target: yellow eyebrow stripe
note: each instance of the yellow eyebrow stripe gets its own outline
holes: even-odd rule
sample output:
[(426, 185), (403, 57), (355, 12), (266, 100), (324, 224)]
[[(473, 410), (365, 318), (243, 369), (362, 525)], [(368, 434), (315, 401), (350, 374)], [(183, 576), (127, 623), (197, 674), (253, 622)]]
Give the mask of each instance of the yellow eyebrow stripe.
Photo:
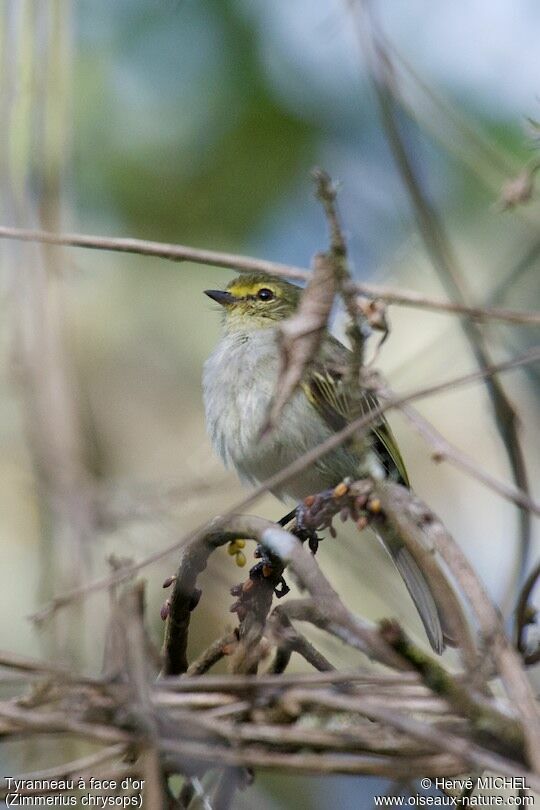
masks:
[(256, 295), (259, 290), (263, 288), (271, 289), (275, 294), (275, 290), (273, 286), (265, 283), (258, 282), (254, 284), (234, 284), (228, 288), (229, 292), (236, 297), (243, 298), (252, 295)]

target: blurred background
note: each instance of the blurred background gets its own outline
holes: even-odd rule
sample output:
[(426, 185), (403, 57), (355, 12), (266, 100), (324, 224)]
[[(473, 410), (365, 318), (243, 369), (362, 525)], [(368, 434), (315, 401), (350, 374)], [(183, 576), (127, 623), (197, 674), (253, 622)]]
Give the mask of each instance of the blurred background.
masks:
[[(160, 240), (247, 254), (304, 266), (327, 244), (324, 218), (313, 196), (309, 170), (319, 164), (340, 182), (340, 206), (355, 278), (442, 296), (446, 293), (417, 233), (415, 218), (382, 128), (353, 4), (332, 0), (276, 0), (272, 3), (241, 0), (4, 0), (0, 8), (0, 224)], [(205, 436), (200, 383), (202, 366), (219, 334), (219, 315), (201, 291), (226, 284), (232, 272), (141, 257), (1, 241), (0, 246), (0, 635), (2, 650), (68, 661), (97, 673), (101, 666), (108, 596), (99, 594), (36, 628), (26, 616), (53, 596), (107, 572), (110, 553), (138, 561), (231, 504), (242, 494), (233, 474), (222, 469)], [(500, 202), (503, 187), (537, 161), (540, 108), (540, 8), (534, 0), (470, 0), (466, 7), (446, 0), (378, 0), (372, 3), (395, 64), (400, 129), (425, 192), (438, 210), (474, 302), (532, 309), (539, 300), (540, 228), (538, 197), (506, 210)], [(539, 534), (535, 526), (525, 567), (517, 509), (448, 465), (434, 466), (429, 446), (398, 417), (392, 419), (416, 491), (438, 513), (464, 549), (508, 619), (514, 607), (520, 571), (538, 557)], [(377, 361), (396, 390), (406, 391), (475, 369), (475, 361), (457, 318), (442, 314), (391, 307), (391, 334)], [(349, 606), (368, 618), (398, 615), (421, 642), (422, 631), (402, 585), (374, 538), (345, 530), (320, 548), (320, 563)], [(418, 407), (448, 439), (500, 479), (511, 482), (511, 472), (483, 385), (477, 385), (421, 402)], [(238, 807), (277, 808), (304, 807), (365, 808), (384, 786), (374, 780), (261, 777), (238, 800)], [(243, 576), (223, 549), (203, 575), (203, 598), (194, 616), (191, 644), (194, 655), (232, 622), (228, 587)], [(539, 472), (538, 368), (507, 372), (502, 381), (520, 416), (522, 441), (533, 492)], [(45, 750), (4, 745), (0, 766), (5, 775), (61, 762), (66, 750), (61, 741)], [(483, 331), (494, 359), (505, 359), (534, 343), (533, 328), (489, 324)], [(151, 633), (159, 646), (164, 629), (159, 617), (163, 577), (175, 571), (174, 555), (145, 570)], [(362, 660), (318, 638), (336, 666)], [(269, 496), (255, 510), (278, 519), (284, 508)], [(343, 333), (339, 312), (334, 329)]]

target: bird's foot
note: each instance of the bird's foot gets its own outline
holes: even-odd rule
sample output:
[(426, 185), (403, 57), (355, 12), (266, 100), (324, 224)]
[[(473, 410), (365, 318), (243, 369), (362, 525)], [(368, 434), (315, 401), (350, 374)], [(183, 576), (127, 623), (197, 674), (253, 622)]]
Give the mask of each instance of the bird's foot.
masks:
[(361, 480), (353, 483), (348, 479), (344, 479), (335, 487), (307, 497), (298, 507), (296, 525), (301, 530), (308, 530), (314, 534), (316, 530), (327, 530), (334, 539), (337, 535), (333, 522), (334, 518), (338, 515), (342, 523), (350, 519), (355, 522), (359, 530), (365, 528), (371, 518), (381, 510), (378, 500), (370, 497), (371, 485), (370, 480)]
[(283, 565), (278, 558), (270, 554), (262, 545), (258, 545), (255, 550), (254, 556), (260, 560), (252, 568), (249, 573), (250, 578), (254, 580), (260, 578), (271, 580), (275, 580), (274, 588), (274, 592), (277, 598), (281, 598), (291, 591), (287, 584), (283, 575)]
[(304, 504), (299, 504), (296, 510), (295, 517), (295, 526), (291, 531), (302, 543), (307, 542), (309, 548), (314, 555), (317, 553), (318, 547), (323, 538), (318, 535), (315, 527), (311, 519), (309, 508)]
[(292, 534), (298, 538), (302, 543), (307, 542), (309, 547), (313, 554), (316, 554), (320, 542), (323, 538), (318, 536), (314, 528), (309, 519), (305, 504), (300, 504), (277, 522), (284, 527), (293, 522), (289, 530)]

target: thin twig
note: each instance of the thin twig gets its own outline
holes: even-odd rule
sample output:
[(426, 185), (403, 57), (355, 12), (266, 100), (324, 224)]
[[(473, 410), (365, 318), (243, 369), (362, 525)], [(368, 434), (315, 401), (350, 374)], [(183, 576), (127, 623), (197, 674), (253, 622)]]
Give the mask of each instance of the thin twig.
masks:
[(297, 309), (293, 314), (278, 325), (277, 336), (280, 358), (278, 376), (266, 423), (261, 432), (263, 434), (274, 427), (278, 422), (284, 407), (300, 384), (306, 370), (316, 355), (323, 340), (334, 301), (335, 292), (338, 287), (339, 279), (334, 260), (330, 254), (323, 253), (315, 255), (313, 265), (314, 269), (309, 281), (303, 292)]
[[(493, 476), (470, 458), (448, 442), (415, 408), (408, 404), (403, 404), (399, 409), (419, 433), (431, 446), (434, 450), (433, 459), (438, 462), (445, 461), (462, 470), (504, 498), (535, 514), (540, 516), (540, 504), (536, 502), (524, 491), (500, 481)], [(389, 396), (395, 396), (389, 392)]]
[[(443, 751), (464, 759), (468, 764), (512, 776), (523, 776), (523, 769), (516, 763), (500, 755), (487, 750), (450, 732), (441, 735), (440, 731), (431, 727), (409, 715), (400, 714), (382, 705), (371, 704), (369, 699), (359, 700), (350, 696), (330, 695), (317, 695), (311, 692), (305, 694), (298, 690), (291, 694), (291, 699), (309, 704), (317, 700), (320, 704), (350, 712), (356, 710), (356, 705), (365, 714), (417, 739), (430, 745), (436, 750)], [(540, 786), (540, 777), (530, 772), (527, 776), (528, 784)]]
[[(447, 533), (444, 539), (436, 534), (433, 536), (438, 553), (442, 556), (459, 585), (462, 593), (467, 599), (473, 610), (491, 654), (496, 664), (507, 693), (513, 701), (520, 716), (525, 731), (528, 757), (532, 767), (540, 774), (540, 718), (533, 690), (521, 665), (519, 657), (506, 636), (500, 615), (492, 603), (481, 582), (458, 545)], [(387, 481), (385, 488), (391, 493), (397, 486)]]
[[(98, 765), (114, 760), (121, 759), (126, 750), (126, 746), (122, 744), (118, 745), (114, 745), (82, 758), (54, 767), (38, 771), (30, 772), (14, 777), (18, 780), (24, 782), (48, 780), (66, 780), (78, 777), (85, 773), (93, 774)], [(5, 793), (8, 789), (8, 783), (5, 778), (0, 780), (0, 798), (4, 798)]]
[(281, 606), (277, 605), (274, 609), (269, 619), (269, 625), (278, 639), (278, 654), (283, 649), (290, 654), (293, 651), (301, 656), (316, 669), (320, 671), (335, 671), (331, 663), (293, 626), (287, 614), (287, 606)]
[(234, 632), (228, 632), (217, 639), (189, 666), (186, 672), (186, 676), (195, 676), (204, 674), (210, 670), (214, 665), (224, 657), (227, 646), (237, 642), (237, 638)]
[[(269, 751), (255, 747), (236, 749), (220, 745), (211, 745), (189, 741), (165, 740), (162, 746), (164, 751), (212, 764), (253, 767), (263, 769), (282, 769), (288, 772), (323, 775), (331, 773), (377, 775), (383, 776), (410, 775), (427, 776), (456, 775), (466, 770), (466, 763), (463, 758), (447, 754), (412, 756), (399, 760), (393, 755), (388, 756), (368, 754), (338, 753), (284, 753)], [(516, 767), (510, 775), (524, 775)], [(537, 780), (527, 777), (527, 783), (534, 786)], [(504, 770), (505, 774), (511, 769), (507, 766)]]
[[(245, 272), (262, 272), (299, 281), (308, 281), (311, 273), (305, 268), (256, 258), (201, 249), (186, 246), (129, 238), (113, 238), (72, 233), (55, 234), (51, 232), (0, 226), (0, 238), (126, 253), (158, 257), (174, 261), (186, 261)], [(360, 282), (355, 282), (355, 288), (358, 294), (373, 298), (379, 298), (393, 304), (462, 315), (481, 320), (496, 320), (525, 325), (540, 325), (540, 313), (500, 307), (478, 307), (426, 296), (416, 292)]]
[[(218, 745), (210, 745), (188, 741), (167, 740), (162, 743), (163, 750), (202, 761), (224, 765), (241, 765), (263, 769), (281, 769), (298, 773), (315, 773), (319, 775), (333, 773), (348, 773), (387, 776), (441, 776), (449, 772), (453, 775), (465, 772), (469, 763), (481, 763), (481, 767), (493, 770), (504, 775), (526, 778), (528, 785), (537, 790), (540, 786), (540, 779), (530, 772), (524, 772), (523, 768), (495, 754), (490, 754), (454, 735), (450, 736), (429, 728), (424, 724), (381, 707), (370, 706), (366, 712), (376, 718), (383, 718), (385, 722), (431, 744), (434, 749), (441, 750), (449, 740), (445, 751), (438, 754), (398, 759), (394, 756), (342, 753), (338, 754), (322, 753), (281, 753), (262, 750), (252, 747), (238, 750)], [(339, 704), (340, 711), (349, 712), (350, 708), (345, 697)], [(453, 754), (445, 753), (449, 748), (453, 749)]]
[(381, 633), (387, 642), (418, 671), (425, 683), (437, 694), (445, 698), (456, 714), (466, 717), (471, 721), (475, 738), (484, 742), (491, 748), (495, 748), (498, 752), (517, 760), (524, 761), (524, 737), (522, 725), (517, 719), (511, 718), (486, 703), (476, 700), (468, 688), (447, 673), (440, 663), (428, 655), (420, 655), (416, 647), (412, 645), (398, 622), (386, 620), (380, 623)]
[[(422, 239), (436, 271), (451, 298), (463, 305), (467, 304), (468, 292), (464, 273), (460, 267), (437, 211), (422, 188), (406, 144), (401, 134), (395, 108), (394, 67), (383, 38), (378, 34), (371, 7), (367, 2), (361, 6), (355, 5), (362, 40), (367, 57), (369, 70), (379, 107), (385, 133), (404, 186), (408, 194)], [(516, 486), (529, 495), (528, 475), (520, 441), (518, 419), (515, 409), (498, 378), (486, 378), (486, 385), (493, 409), (495, 423), (509, 460)], [(491, 357), (480, 325), (467, 320), (462, 320), (462, 328), (480, 368), (485, 369), (491, 365)], [(522, 579), (529, 555), (531, 534), (531, 517), (527, 509), (518, 506), (521, 549), (518, 574), (518, 581)]]
[[(393, 690), (403, 686), (407, 687), (417, 686), (419, 682), (418, 676), (411, 672), (394, 673), (390, 671), (374, 673), (370, 671), (354, 669), (347, 671), (333, 671), (304, 674), (296, 673), (286, 673), (278, 677), (270, 674), (254, 676), (250, 675), (207, 675), (203, 677), (164, 677), (159, 680), (160, 690), (176, 692), (212, 692), (216, 691), (247, 692), (301, 685), (319, 686), (325, 684), (339, 685), (348, 682), (371, 688), (376, 686)], [(288, 601), (289, 606), (293, 603)]]
[(362, 311), (358, 304), (355, 292), (355, 286), (350, 276), (347, 264), (347, 249), (346, 242), (339, 219), (337, 207), (337, 190), (329, 175), (321, 169), (317, 169), (312, 173), (316, 184), (317, 196), (324, 208), (330, 231), (330, 250), (327, 256), (333, 266), (335, 278), (349, 318), (347, 333), (353, 348), (349, 372), (352, 385), (359, 385), (360, 371), (363, 363), (365, 336), (361, 325)]

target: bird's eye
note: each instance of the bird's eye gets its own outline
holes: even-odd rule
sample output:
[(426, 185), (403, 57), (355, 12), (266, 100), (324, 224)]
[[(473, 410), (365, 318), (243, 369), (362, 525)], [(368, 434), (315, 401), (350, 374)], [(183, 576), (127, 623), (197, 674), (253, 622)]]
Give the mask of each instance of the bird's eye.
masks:
[(266, 288), (262, 288), (258, 291), (257, 295), (258, 299), (262, 301), (269, 301), (273, 299), (274, 298), (274, 294), (271, 289)]

